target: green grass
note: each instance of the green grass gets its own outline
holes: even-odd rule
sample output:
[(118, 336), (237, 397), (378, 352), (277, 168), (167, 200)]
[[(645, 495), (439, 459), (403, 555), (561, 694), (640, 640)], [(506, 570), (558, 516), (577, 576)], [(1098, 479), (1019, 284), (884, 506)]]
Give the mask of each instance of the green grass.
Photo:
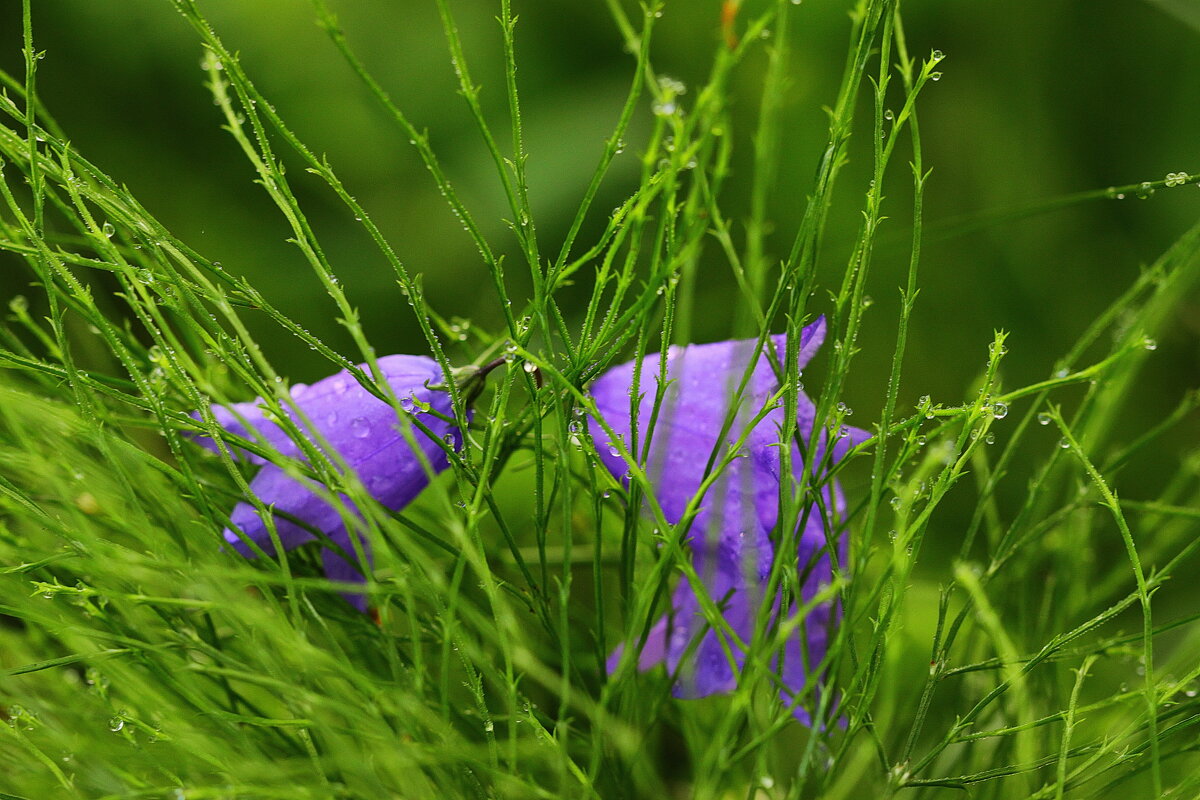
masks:
[[(1200, 403), (1193, 391), (1154, 426), (1131, 427), (1127, 416), (1159, 341), (1174, 333), (1200, 273), (1200, 226), (1185, 232), (1061, 353), (1034, 353), (1044, 381), (1005, 385), (1009, 333), (978, 343), (976, 363), (944, 365), (962, 387), (957, 396), (904, 400), (925, 390), (904, 380), (909, 336), (922, 327), (923, 243), (1032, 215), (1175, 186), (1175, 178), (1090, 190), (979, 218), (925, 225), (924, 202), (931, 166), (921, 144), (920, 109), (954, 59), (912, 49), (895, 0), (852, 2), (841, 83), (825, 87), (829, 128), (809, 184), (781, 187), (792, 31), (808, 8), (785, 0), (742, 5), (729, 38), (713, 33), (703, 82), (685, 87), (655, 66), (662, 8), (605, 3), (627, 51), (627, 93), (565, 229), (544, 231), (532, 204), (522, 110), (521, 25), (507, 0), (495, 9), (504, 79), (484, 82), (503, 97), (503, 127), (483, 94), (450, 0), (436, 2), (458, 87), (504, 203), (505, 236), (473, 214), (428, 134), (388, 95), (324, 0), (312, 2), (313, 17), (397, 134), (416, 154), (477, 253), (469, 287), (492, 307), (495, 327), (461, 321), (462, 309), (428, 301), (422, 280), (330, 162), (297, 134), (193, 0), (169, 0), (190, 27), (216, 110), (298, 252), (296, 280), (317, 282), (344, 335), (338, 348), (306, 330), (301, 309), (281, 305), (160, 223), (121, 181), (87, 159), (38, 99), (38, 28), (28, 0), (23, 3), (24, 71), (0, 76), (0, 252), (21, 278), (0, 328), (0, 651), (0, 798), (314, 798), (455, 797), (936, 798), (1189, 797), (1200, 791), (1200, 615), (1193, 610), (1200, 513), (1200, 450), (1193, 443), (1179, 464), (1166, 446)], [(801, 377), (790, 360), (781, 400), (794, 418), (801, 383), (817, 403), (820, 426), (861, 425), (882, 433), (837, 469), (850, 504), (849, 556), (832, 588), (843, 618), (822, 665), (833, 692), (804, 691), (796, 700), (828, 724), (803, 728), (777, 700), (777, 677), (764, 667), (793, 632), (762, 625), (737, 692), (698, 701), (673, 700), (665, 672), (603, 671), (608, 652), (645, 632), (677, 580), (698, 580), (681, 545), (687, 526), (666, 524), (640, 469), (626, 493), (593, 454), (587, 383), (611, 364), (695, 339), (711, 287), (724, 287), (724, 338), (792, 332), (824, 313), (832, 331), (821, 359)], [(373, 245), (372, 261), (390, 277), (385, 303), (417, 324), (410, 348), (449, 367), (506, 359), (476, 403), (467, 445), (415, 503), (397, 514), (370, 503), (357, 479), (314, 451), (309, 474), (358, 501), (376, 568), (367, 587), (379, 621), (356, 613), (322, 575), (313, 546), (253, 562), (221, 548), (221, 528), (252, 474), (225, 451), (215, 457), (187, 441), (193, 409), (260, 396), (280, 414), (295, 376), (279, 352), (319, 356), (327, 374), (377, 357), (348, 284), (306, 211), (316, 183)], [(907, 253), (899, 306), (887, 320), (895, 346), (871, 360), (876, 397), (851, 396), (871, 297), (896, 290), (873, 270), (882, 250)], [(637, 159), (637, 181), (615, 208), (605, 208), (617, 156)], [(781, 520), (797, 520), (822, 487), (807, 480), (783, 490)], [(1142, 469), (1166, 476), (1152, 493), (1123, 496), (1124, 479)], [(774, 218), (770, 199), (783, 191), (804, 198), (794, 218)], [(758, 102), (753, 130), (734, 128), (731, 106)], [(830, 241), (830, 217), (849, 214), (853, 240)], [(736, 162), (749, 172), (749, 192), (726, 192)], [(774, 579), (792, 587), (796, 565), (780, 560)], [(871, 165), (858, 184), (845, 179), (849, 160)], [(741, 96), (747, 74), (762, 85), (761, 98)], [(288, 345), (262, 347), (264, 329)], [(367, 368), (357, 378), (385, 396)]]

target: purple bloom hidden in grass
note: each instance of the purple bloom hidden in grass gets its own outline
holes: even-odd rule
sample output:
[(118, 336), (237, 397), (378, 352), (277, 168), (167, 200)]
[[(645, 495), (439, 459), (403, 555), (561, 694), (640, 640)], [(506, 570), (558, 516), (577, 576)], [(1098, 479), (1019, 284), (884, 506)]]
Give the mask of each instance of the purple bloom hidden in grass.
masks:
[[(661, 362), (659, 353), (644, 357), (640, 373), (637, 451), (667, 522), (677, 524), (706, 476), (711, 455), (715, 466), (745, 433), (742, 457), (734, 458), (708, 490), (689, 529), (687, 542), (695, 569), (733, 632), (748, 644), (774, 558), (770, 534), (777, 522), (780, 486), (780, 440), (784, 411), (781, 404), (753, 422), (781, 386), (769, 359), (773, 349), (781, 366), (785, 355), (786, 335), (771, 336), (761, 353), (755, 353), (756, 340), (731, 341), (669, 349), (667, 356), (667, 384), (646, 452), (644, 445), (651, 421)], [(733, 690), (738, 678), (715, 631), (709, 630), (690, 582), (682, 579), (674, 593), (669, 613), (653, 626), (637, 662), (641, 670), (665, 661), (668, 671), (680, 677), (673, 691), (677, 697), (695, 698)], [(782, 677), (781, 697), (788, 705), (826, 652), (831, 611), (827, 604), (811, 611), (770, 668)], [(808, 601), (832, 578), (824, 519), (814, 503), (797, 532), (798, 560), (793, 563), (803, 574), (802, 599)], [(631, 395), (635, 364), (631, 362), (607, 370), (590, 388), (600, 414), (627, 447), (631, 441)], [(823, 432), (808, 463), (827, 466), (843, 457), (850, 447), (870, 437), (865, 431), (846, 427), (826, 458), (826, 438)], [(608, 469), (628, 486), (628, 465), (603, 432), (596, 433), (598, 454)], [(802, 330), (798, 364), (802, 369), (821, 345), (827, 328), (823, 317)], [(752, 359), (756, 360), (736, 415), (718, 450), (718, 441), (732, 398)], [(797, 430), (802, 440), (810, 441), (816, 408), (801, 391), (799, 395)], [(840, 490), (831, 481), (821, 490), (828, 515), (846, 510)], [(793, 469), (798, 479), (805, 467), (798, 444), (791, 443)], [(745, 654), (735, 645), (732, 652), (740, 672)], [(609, 672), (614, 670), (623, 650), (618, 649), (609, 660)], [(795, 716), (807, 724), (809, 715), (796, 705)], [(688, 648), (695, 649), (682, 665)]]
[[(309, 436), (315, 447), (332, 457), (329, 447), (356, 474), (370, 496), (385, 507), (396, 511), (409, 504), (428, 483), (429, 474), (404, 434), (394, 406), (371, 394), (346, 370), (309, 385), (297, 384), (290, 394), (301, 415), (284, 406), (295, 425)], [(263, 504), (277, 512), (272, 516), (281, 544), (288, 550), (317, 537), (294, 519), (323, 532), (352, 557), (355, 550), (339, 510), (313, 490), (310, 480), (291, 477), (283, 468), (247, 451), (236, 450), (239, 456), (263, 466), (250, 483), (250, 489)], [(430, 387), (445, 383), (441, 368), (433, 359), (421, 356), (393, 355), (377, 358), (378, 368), (402, 407), (436, 436), (460, 448), (462, 438), (457, 426), (440, 417), (453, 418), (449, 392)], [(217, 421), (230, 433), (265, 445), (284, 456), (308, 462), (298, 445), (283, 428), (268, 418), (258, 400), (211, 408)], [(233, 510), (224, 537), (236, 550), (249, 557), (255, 554), (247, 539), (269, 554), (275, 551), (267, 525), (253, 505), (241, 501)], [(327, 577), (340, 581), (363, 581), (359, 568), (328, 547), (322, 554)], [(411, 433), (434, 473), (449, 466), (442, 446), (413, 423)], [(366, 601), (362, 594), (346, 595), (351, 603), (365, 611)], [(199, 436), (196, 441), (215, 452), (217, 444), (206, 436)], [(357, 508), (344, 494), (340, 501), (357, 515)]]

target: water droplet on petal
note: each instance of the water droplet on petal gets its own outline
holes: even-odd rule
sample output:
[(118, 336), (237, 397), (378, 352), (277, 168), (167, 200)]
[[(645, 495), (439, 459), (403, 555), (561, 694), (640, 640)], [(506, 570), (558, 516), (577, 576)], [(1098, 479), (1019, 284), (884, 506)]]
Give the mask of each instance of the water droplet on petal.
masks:
[(350, 428), (352, 435), (356, 438), (365, 438), (369, 436), (371, 432), (371, 427), (369, 421), (364, 417), (358, 417), (351, 421)]

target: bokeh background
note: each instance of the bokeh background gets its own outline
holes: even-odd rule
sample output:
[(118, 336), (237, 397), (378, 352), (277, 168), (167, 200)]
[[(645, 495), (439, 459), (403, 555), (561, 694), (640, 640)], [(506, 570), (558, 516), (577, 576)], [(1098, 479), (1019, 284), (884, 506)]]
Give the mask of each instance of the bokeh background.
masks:
[[(1200, 215), (1200, 193), (1194, 185), (1159, 191), (1149, 200), (1096, 200), (1013, 220), (1001, 212), (1085, 190), (1160, 179), (1170, 171), (1200, 172), (1200, 30), (1151, 2), (1083, 4), (1053, 0), (1001, 3), (907, 2), (907, 34), (912, 53), (944, 50), (943, 78), (923, 93), (920, 106), (926, 165), (934, 170), (926, 195), (927, 242), (901, 400), (908, 405), (925, 393), (946, 404), (960, 402), (983, 367), (994, 328), (1011, 331), (1004, 378), (1008, 387), (1043, 379), (1085, 326)], [(198, 250), (254, 283), (282, 310), (344, 353), (354, 352), (330, 301), (294, 246), (286, 242), (288, 230), (220, 121), (204, 83), (197, 38), (166, 0), (34, 2), (40, 93), (80, 151), (130, 188), (152, 212)], [(499, 331), (501, 316), (480, 259), (406, 139), (376, 106), (299, 0), (205, 0), (201, 6), (259, 86), (310, 149), (325, 154), (358, 199), (369, 209), (441, 314), (470, 320), (477, 329)], [(621, 107), (634, 64), (601, 0), (516, 0), (519, 77), (527, 134), (529, 178), (540, 238), (556, 251)], [(500, 184), (456, 84), (434, 2), (332, 1), (353, 47), (399, 105), (429, 136), (449, 175), (497, 251), (516, 255)], [(783, 111), (783, 150), (771, 207), (773, 252), (787, 253), (826, 134), (824, 105), (834, 100), (849, 33), (847, 1), (805, 0), (790, 32), (793, 66)], [(379, 352), (420, 352), (422, 345), (391, 272), (348, 213), (317, 179), (293, 170), (294, 187)], [(907, 268), (909, 205), (906, 158), (896, 158), (886, 212), (892, 216), (874, 267), (871, 309), (845, 399), (856, 409), (855, 423), (867, 425), (879, 409), (891, 355), (900, 286)], [(1166, 414), (1200, 375), (1200, 302), (1193, 296), (1182, 303), (1127, 411), (1129, 437)], [(720, 39), (719, 0), (667, 3), (652, 49), (657, 70), (695, 89), (703, 80)], [(502, 142), (508, 141), (500, 33), (494, 1), (452, 0), (481, 100)], [(733, 221), (747, 217), (751, 146), (769, 37), (736, 74), (730, 127), (738, 143), (724, 210)], [(822, 265), (826, 285), (835, 286), (855, 231), (870, 165), (860, 144), (839, 188)], [(697, 339), (710, 341), (731, 335), (733, 279), (714, 246), (707, 255), (698, 289)], [(596, 205), (593, 227), (637, 185), (638, 143), (652, 121), (646, 100)], [(1195, 419), (1122, 478), (1121, 491), (1147, 497), (1200, 431)], [(321, 377), (328, 365), (263, 321), (257, 332), (276, 364), (296, 381)], [(0, 5), (0, 65), (21, 75), (20, 3)], [(0, 300), (37, 292), (12, 262), (0, 265)], [(511, 294), (519, 300), (526, 291), (522, 269), (512, 268)], [(744, 0), (744, 19), (766, 0)], [(962, 218), (992, 221), (964, 228)]]

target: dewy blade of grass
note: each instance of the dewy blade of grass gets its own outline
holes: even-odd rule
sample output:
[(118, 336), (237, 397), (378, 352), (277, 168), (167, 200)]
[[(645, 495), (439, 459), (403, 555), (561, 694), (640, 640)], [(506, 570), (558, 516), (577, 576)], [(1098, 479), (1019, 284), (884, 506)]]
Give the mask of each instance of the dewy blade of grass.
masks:
[(1162, 794), (1162, 781), (1160, 764), (1158, 722), (1158, 703), (1153, 664), (1153, 630), (1150, 595), (1134, 540), (1116, 497), (1074, 436), (1055, 407), (1050, 412), (1052, 420), (1060, 430), (1072, 453), (1079, 461), (1103, 497), (1103, 503), (1110, 511), (1120, 531), (1137, 584), (1143, 620), (1142, 657), (1144, 661), (1145, 681), (1145, 693), (1151, 753), (1151, 769), (1154, 791), (1157, 796)]
[[(972, 598), (976, 613), (979, 617), (1006, 669), (1006, 681), (1011, 687), (1015, 699), (1016, 717), (1028, 725), (1032, 720), (1033, 714), (1029, 692), (1024, 675), (1018, 666), (1018, 653), (997, 612), (986, 596), (977, 576), (967, 565), (960, 563), (955, 568), (955, 581), (963, 587)], [(1032, 739), (1016, 726), (1016, 757), (1021, 764), (1031, 764), (1036, 760)], [(1026, 784), (1025, 791), (1031, 788)]]
[(318, 16), (318, 22), (326, 31), (341, 55), (392, 119), (408, 137), (433, 178), (440, 193), (446, 201), (455, 217), (460, 220), (474, 243), (489, 270), (510, 334), (515, 336), (517, 331), (516, 319), (508, 299), (501, 258), (496, 256), (475, 220), (456, 193), (431, 146), (426, 134), (418, 130), (373, 77), (350, 47), (345, 35), (324, 0), (313, 0)]

